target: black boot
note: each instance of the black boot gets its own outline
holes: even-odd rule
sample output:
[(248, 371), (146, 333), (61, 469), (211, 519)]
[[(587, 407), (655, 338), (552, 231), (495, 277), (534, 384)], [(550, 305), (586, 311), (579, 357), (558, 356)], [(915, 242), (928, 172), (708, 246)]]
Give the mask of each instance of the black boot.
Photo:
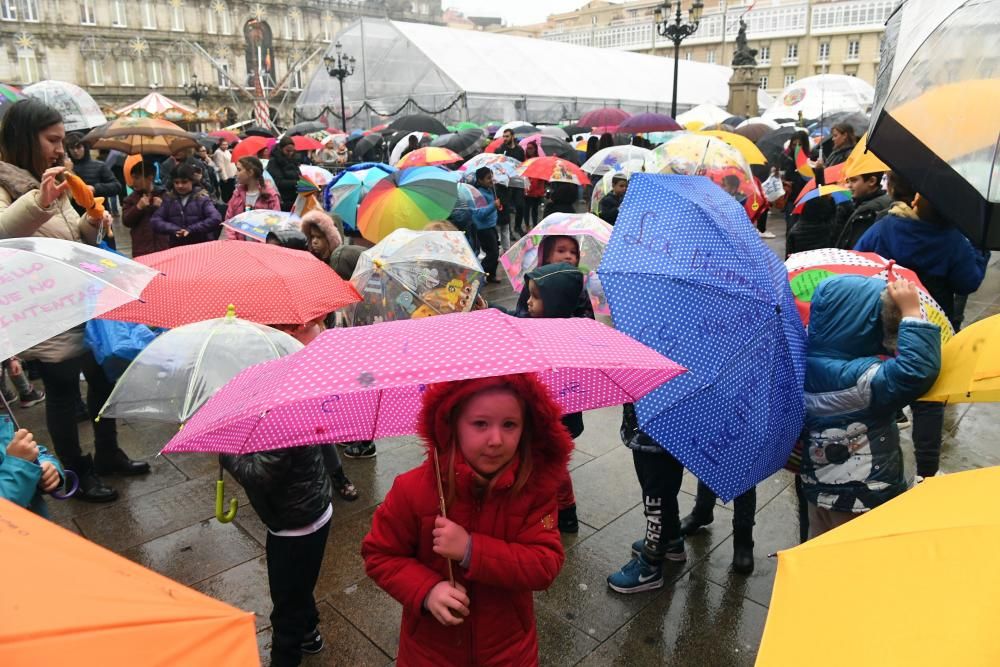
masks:
[(98, 473), (106, 475), (115, 474), (125, 476), (131, 476), (143, 474), (150, 472), (150, 467), (148, 463), (143, 461), (135, 461), (131, 459), (118, 447), (113, 454), (107, 455), (98, 454), (96, 459), (95, 466)]
[(574, 534), (579, 532), (579, 527), (575, 505), (558, 510), (558, 527), (560, 532)]
[(735, 573), (745, 575), (752, 574), (754, 567), (752, 528), (736, 528), (734, 531), (732, 568)]
[(112, 502), (118, 498), (117, 491), (105, 485), (95, 471), (91, 455), (81, 456), (78, 463), (71, 469), (77, 474), (79, 481), (79, 486), (73, 497), (84, 502), (99, 503)]
[(696, 533), (699, 529), (712, 523), (714, 519), (713, 512), (710, 510), (706, 512), (701, 511), (696, 507), (690, 514), (682, 518), (680, 524), (680, 531), (682, 536), (690, 536)]

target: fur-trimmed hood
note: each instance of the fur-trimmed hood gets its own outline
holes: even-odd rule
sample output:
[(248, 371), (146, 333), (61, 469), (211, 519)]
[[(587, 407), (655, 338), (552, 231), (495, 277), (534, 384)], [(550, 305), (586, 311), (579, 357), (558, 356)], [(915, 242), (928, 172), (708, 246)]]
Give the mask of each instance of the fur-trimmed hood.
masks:
[(561, 420), (562, 411), (535, 374), (529, 373), (431, 384), (425, 390), (419, 422), (419, 431), (430, 459), (432, 447), (436, 447), (442, 459), (442, 467), (453, 442), (452, 414), (471, 395), (486, 389), (509, 388), (524, 401), (527, 413), (525, 427), (530, 429), (530, 444), (534, 467), (529, 485), (537, 491), (554, 494), (561, 477), (558, 473), (566, 468), (574, 444)]
[(302, 215), (301, 230), (308, 240), (313, 228), (317, 229), (327, 238), (331, 253), (339, 247), (343, 242), (343, 238), (334, 219), (325, 213), (319, 210), (314, 209)]
[(12, 199), (16, 199), (29, 192), (40, 187), (39, 181), (29, 172), (12, 164), (6, 162), (0, 161), (0, 186), (10, 194)]

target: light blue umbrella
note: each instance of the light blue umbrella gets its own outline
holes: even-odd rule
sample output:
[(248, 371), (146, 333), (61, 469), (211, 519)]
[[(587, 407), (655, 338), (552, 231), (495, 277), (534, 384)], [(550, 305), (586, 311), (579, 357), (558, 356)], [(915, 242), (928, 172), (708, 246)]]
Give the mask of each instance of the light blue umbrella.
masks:
[(732, 499), (783, 467), (803, 427), (806, 338), (782, 262), (760, 239), (741, 205), (713, 182), (702, 177), (634, 173), (598, 273), (608, 301), (615, 327), (686, 367), (690, 371), (657, 389), (635, 404), (641, 427), (725, 500)]
[(361, 201), (376, 183), (396, 171), (396, 168), (383, 163), (368, 162), (355, 165), (340, 173), (323, 188), (323, 205), (328, 212), (338, 215), (342, 220), (346, 229), (353, 232), (357, 231), (357, 211)]

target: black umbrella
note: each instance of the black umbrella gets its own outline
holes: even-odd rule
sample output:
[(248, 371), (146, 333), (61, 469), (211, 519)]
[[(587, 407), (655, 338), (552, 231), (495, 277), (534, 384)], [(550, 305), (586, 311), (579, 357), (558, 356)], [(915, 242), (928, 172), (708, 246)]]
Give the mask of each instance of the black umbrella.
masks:
[(582, 134), (588, 134), (592, 132), (592, 127), (578, 124), (574, 124), (562, 128), (571, 136)]
[(507, 129), (511, 130), (516, 138), (521, 139), (534, 134), (540, 133), (540, 130), (535, 126), (528, 124), (524, 124), (504, 129), (507, 130)]
[(720, 125), (729, 125), (735, 128), (737, 126), (744, 121), (748, 119), (741, 116), (731, 116), (723, 121)]
[[(383, 136), (377, 133), (373, 133), (359, 138), (352, 149), (356, 160), (363, 161), (371, 161), (369, 154), (377, 150), (381, 151), (382, 146), (384, 142)], [(380, 155), (373, 161), (380, 161), (381, 157)]]
[(327, 126), (323, 123), (318, 121), (305, 121), (294, 125), (287, 130), (285, 134), (288, 136), (300, 135), (304, 135), (325, 130)]
[(448, 148), (464, 158), (469, 158), (481, 152), (486, 143), (485, 135), (485, 131), (481, 129), (476, 128), (464, 130), (458, 132), (441, 135), (430, 142), (431, 146)]
[(204, 132), (199, 132), (194, 134), (198, 143), (210, 150), (214, 150), (219, 144), (221, 140), (220, 138), (211, 136)]
[(403, 131), (408, 132), (421, 131), (439, 135), (448, 133), (447, 127), (440, 121), (428, 115), (416, 114), (397, 118), (390, 123), (388, 127), (395, 131)]
[(771, 165), (777, 165), (785, 144), (797, 131), (795, 127), (782, 127), (771, 131), (763, 136), (756, 144)]
[(243, 137), (252, 136), (258, 136), (272, 138), (276, 138), (276, 134), (272, 131), (261, 126), (249, 126), (243, 133)]
[(837, 124), (845, 123), (851, 126), (855, 130), (855, 134), (859, 137), (866, 133), (871, 120), (867, 115), (856, 112), (842, 112), (825, 113), (822, 118), (812, 125), (817, 125), (822, 124), (823, 127), (828, 129)]
[(556, 156), (567, 160), (575, 164), (579, 165), (579, 155), (575, 148), (565, 141), (550, 136), (542, 135), (540, 141), (543, 152), (548, 156)]

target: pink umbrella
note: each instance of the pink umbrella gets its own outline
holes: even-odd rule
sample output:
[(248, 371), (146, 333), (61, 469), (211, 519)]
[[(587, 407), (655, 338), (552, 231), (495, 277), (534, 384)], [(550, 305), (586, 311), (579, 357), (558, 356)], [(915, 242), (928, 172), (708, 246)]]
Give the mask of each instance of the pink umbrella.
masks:
[(618, 108), (612, 108), (606, 107), (586, 112), (579, 120), (579, 124), (585, 126), (597, 127), (604, 126), (616, 126), (631, 116), (630, 114)]
[[(566, 413), (632, 402), (686, 370), (626, 335), (590, 319), (517, 319), (489, 309), (473, 312), (326, 331), (299, 353), (244, 370), (211, 398), (164, 448), (164, 452), (248, 453), (292, 446), (379, 438), (416, 433), (422, 391), (431, 383), (518, 373), (536, 372)], [(466, 340), (505, 341), (501, 351), (490, 345), (465, 345)]]

